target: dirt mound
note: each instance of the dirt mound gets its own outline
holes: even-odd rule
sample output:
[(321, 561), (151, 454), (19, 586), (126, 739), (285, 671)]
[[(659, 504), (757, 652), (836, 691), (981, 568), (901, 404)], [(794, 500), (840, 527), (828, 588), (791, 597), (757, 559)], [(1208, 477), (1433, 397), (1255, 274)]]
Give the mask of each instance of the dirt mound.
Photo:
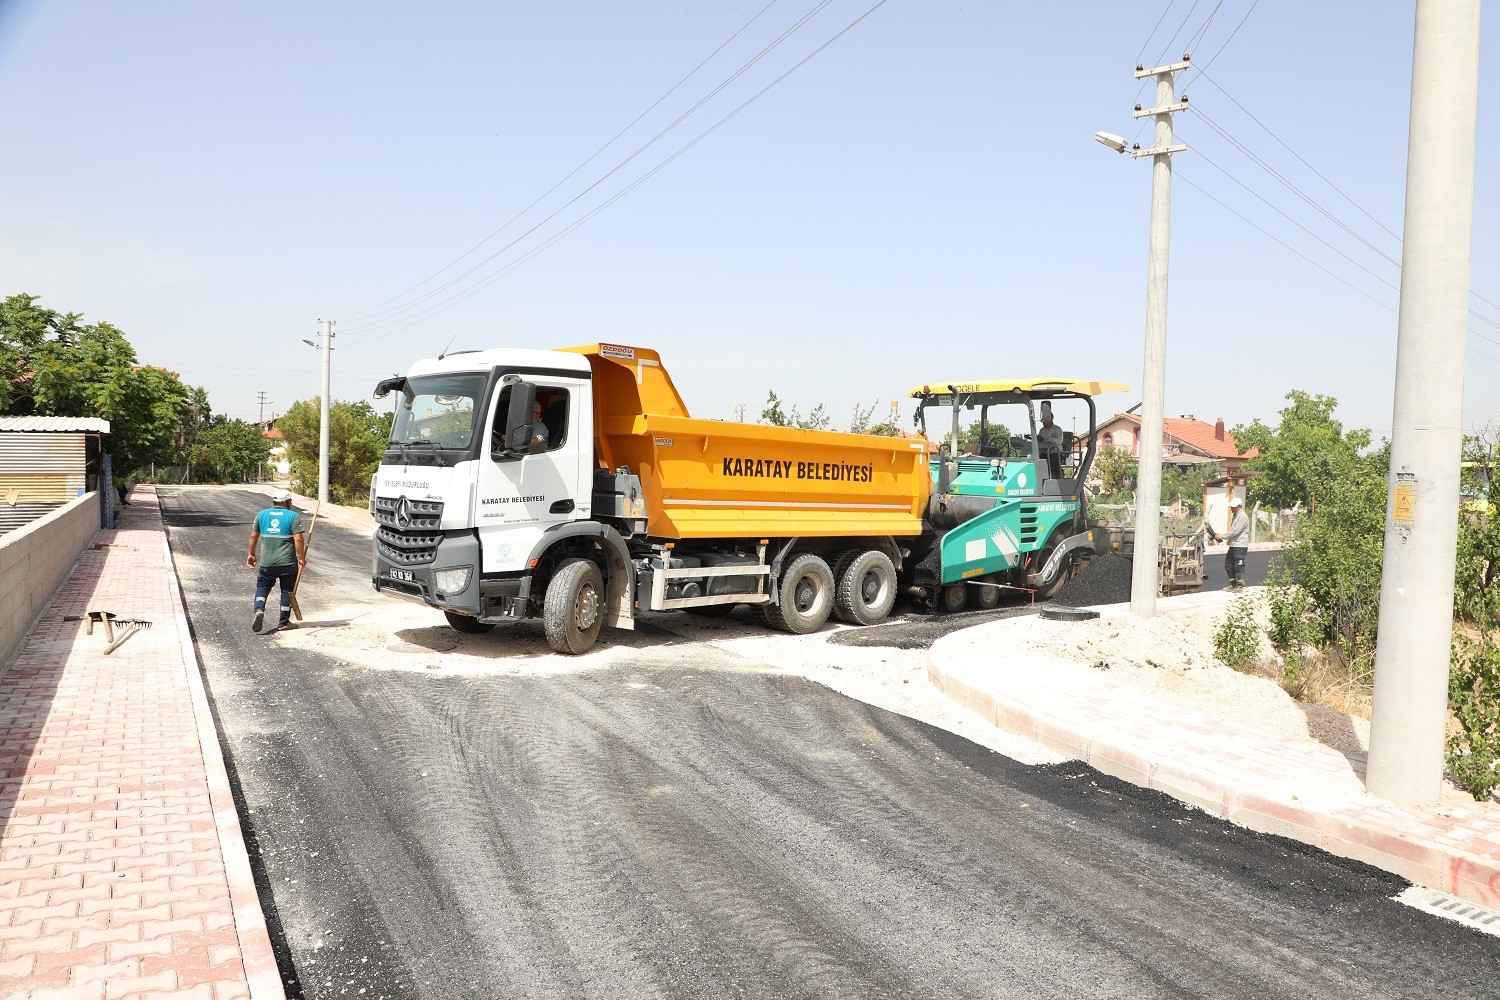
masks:
[(1125, 557), (1113, 555), (1102, 555), (1089, 560), (1087, 566), (1067, 583), (1052, 599), (1051, 603), (1071, 607), (1080, 607), (1124, 603), (1130, 600), (1132, 569), (1132, 561)]

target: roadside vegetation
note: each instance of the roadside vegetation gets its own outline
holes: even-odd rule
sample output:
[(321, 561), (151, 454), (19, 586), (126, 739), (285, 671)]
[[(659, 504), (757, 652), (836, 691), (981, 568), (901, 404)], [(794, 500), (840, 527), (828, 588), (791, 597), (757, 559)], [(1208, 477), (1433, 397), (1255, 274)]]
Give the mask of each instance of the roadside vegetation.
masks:
[[(329, 406), (329, 498), (333, 503), (363, 507), (367, 503), (371, 478), (377, 469), (390, 433), (393, 413), (379, 413), (366, 401), (351, 402), (335, 401)], [(321, 398), (315, 397), (294, 403), (276, 422), (285, 442), (293, 487), (300, 494), (316, 496), (318, 491), (321, 412)]]
[(108, 420), (112, 428), (106, 440), (117, 485), (148, 477), (157, 467), (176, 466), (194, 481), (237, 482), (250, 478), (267, 459), (270, 447), (255, 424), (213, 415), (204, 390), (185, 384), (169, 368), (143, 364), (122, 331), (108, 322), (85, 323), (79, 313), (64, 313), (41, 306), (39, 296), (18, 293), (0, 301), (0, 415), (25, 416), (96, 417)]
[[(1372, 701), (1389, 469), (1389, 443), (1372, 444), (1368, 430), (1345, 430), (1335, 416), (1336, 400), (1293, 390), (1275, 428), (1257, 422), (1232, 430), (1241, 448), (1260, 447), (1262, 454), (1250, 462), (1250, 497), (1277, 509), (1299, 504), (1306, 510), (1273, 570), (1265, 592), (1265, 635), (1275, 662), (1261, 665), (1247, 634), (1255, 609), (1233, 605), (1214, 636), (1219, 659), (1238, 669), (1269, 669), (1292, 697), (1368, 717)], [(1500, 569), (1500, 521), (1487, 509), (1467, 503), (1459, 513), (1454, 599), (1454, 633), (1450, 664), (1447, 768), (1453, 780), (1480, 800), (1491, 797), (1500, 786), (1500, 591), (1495, 585)], [(1465, 468), (1482, 468), (1495, 449), (1492, 433), (1465, 441)]]

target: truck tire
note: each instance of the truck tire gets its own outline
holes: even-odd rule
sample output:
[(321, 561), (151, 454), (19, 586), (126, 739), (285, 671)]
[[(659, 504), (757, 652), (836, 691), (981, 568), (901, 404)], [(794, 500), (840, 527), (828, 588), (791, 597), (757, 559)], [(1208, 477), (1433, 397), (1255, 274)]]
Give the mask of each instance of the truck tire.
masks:
[(459, 632), (467, 634), (481, 634), (489, 632), (496, 626), (492, 623), (485, 623), (472, 616), (460, 614), (449, 611), (444, 611), (444, 615), (450, 627)]
[(854, 625), (872, 625), (884, 619), (895, 603), (897, 586), (897, 574), (893, 563), (883, 551), (866, 550), (840, 561), (841, 571), (837, 577), (834, 611), (839, 619)]
[(996, 607), (1000, 600), (1001, 593), (999, 587), (983, 585), (994, 578), (988, 576), (983, 578), (973, 586), (968, 587), (967, 600), (970, 607), (980, 610), (990, 610)]
[(794, 559), (781, 574), (778, 602), (765, 605), (767, 621), (775, 628), (793, 634), (807, 634), (817, 630), (826, 622), (833, 607), (835, 586), (831, 569), (823, 559), (813, 554), (804, 554)]
[(557, 653), (580, 654), (589, 650), (595, 643), (602, 623), (605, 595), (602, 575), (596, 564), (586, 559), (573, 559), (562, 564), (549, 583), (544, 600), (543, 623), (548, 644)]

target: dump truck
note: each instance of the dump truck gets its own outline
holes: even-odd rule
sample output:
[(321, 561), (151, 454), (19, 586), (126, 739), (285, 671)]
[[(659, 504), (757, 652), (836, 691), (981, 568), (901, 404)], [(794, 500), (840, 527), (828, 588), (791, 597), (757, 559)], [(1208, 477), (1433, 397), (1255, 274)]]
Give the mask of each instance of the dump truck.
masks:
[(831, 614), (856, 625), (885, 619), (895, 602), (912, 547), (923, 536), (932, 483), (928, 440), (745, 424), (693, 418), (655, 350), (604, 343), (555, 350), (501, 349), (453, 353), (415, 363), (407, 373), (378, 383), (376, 398), (398, 393), (391, 436), (371, 486), (375, 591), (437, 608), (459, 632), (478, 633), (505, 622), (541, 618), (548, 643), (557, 652), (580, 654), (594, 646), (602, 626), (631, 629), (641, 611), (681, 610), (702, 615), (725, 615), (737, 605), (755, 605), (773, 627), (797, 634), (818, 630)]
[[(1088, 520), (1084, 488), (1096, 451), (1097, 415), (1092, 397), (1108, 392), (1128, 391), (1124, 384), (1092, 380), (1050, 379), (928, 382), (908, 392), (918, 402), (914, 420), (924, 437), (944, 440), (929, 462), (933, 488), (924, 520), (926, 529), (913, 548), (910, 588), (937, 609), (952, 612), (967, 606), (992, 609), (1005, 589), (1023, 590), (1040, 599), (1052, 597), (1066, 582), (1081, 557), (1108, 552), (1109, 536)], [(1086, 414), (1088, 432), (1080, 440), (1073, 431), (1044, 432), (1042, 416), (1067, 403)], [(960, 455), (961, 424), (970, 412), (976, 417), (977, 439)]]

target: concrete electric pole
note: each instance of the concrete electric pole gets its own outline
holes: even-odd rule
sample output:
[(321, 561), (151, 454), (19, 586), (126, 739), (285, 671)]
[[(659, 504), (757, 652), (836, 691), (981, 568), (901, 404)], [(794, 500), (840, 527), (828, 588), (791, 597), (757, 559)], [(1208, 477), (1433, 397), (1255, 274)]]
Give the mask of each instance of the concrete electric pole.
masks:
[(1416, 11), (1396, 378), (1367, 790), (1405, 807), (1435, 805), (1442, 790), (1462, 438), (1462, 411), (1471, 257), (1478, 77), (1480, 0), (1417, 0)]
[(1173, 145), (1171, 115), (1188, 107), (1186, 100), (1177, 104), (1174, 94), (1175, 73), (1191, 66), (1187, 57), (1181, 62), (1148, 70), (1137, 67), (1135, 78), (1156, 78), (1156, 102), (1153, 108), (1135, 110), (1134, 118), (1154, 117), (1156, 125), (1151, 149), (1127, 148), (1123, 138), (1100, 132), (1094, 137), (1117, 152), (1129, 152), (1133, 158), (1152, 157), (1153, 175), (1147, 285), (1145, 337), (1134, 540), (1135, 557), (1132, 564), (1131, 611), (1141, 617), (1155, 616), (1159, 569), (1155, 555), (1160, 545), (1161, 471), (1163, 444), (1171, 178), (1171, 154), (1187, 150), (1185, 145)]
[(264, 431), (264, 411), (267, 404), (274, 401), (268, 400), (266, 391), (258, 391), (259, 415), (259, 423)]
[[(322, 356), (322, 383), (320, 409), (319, 468), (318, 500), (320, 504), (328, 502), (329, 488), (330, 417), (331, 343), (334, 336), (333, 327), (336, 321), (319, 321), (323, 329), (320, 335)], [(304, 337), (303, 342), (317, 349), (320, 345)]]

